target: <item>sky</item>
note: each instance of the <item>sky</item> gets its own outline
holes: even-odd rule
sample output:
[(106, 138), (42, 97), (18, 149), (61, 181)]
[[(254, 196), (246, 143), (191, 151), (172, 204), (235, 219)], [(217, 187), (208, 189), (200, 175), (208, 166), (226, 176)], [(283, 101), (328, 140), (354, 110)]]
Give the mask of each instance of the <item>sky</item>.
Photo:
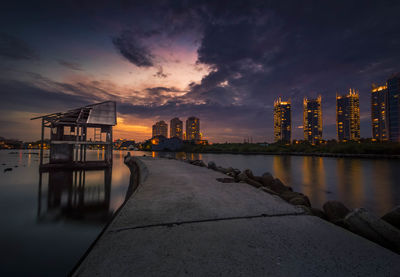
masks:
[(118, 123), (114, 130), (114, 138), (126, 138), (142, 141), (151, 137), (151, 127), (156, 121), (164, 120), (169, 124), (170, 119), (177, 117), (184, 121), (191, 116), (199, 117), (203, 136), (212, 142), (241, 142), (245, 139), (261, 142), (273, 140), (273, 101), (278, 97), (292, 100), (292, 139), (303, 139), (302, 120), (303, 98), (322, 95), (323, 137), (328, 140), (336, 137), (335, 116), (335, 94), (345, 94), (352, 87), (360, 93), (361, 137), (371, 137), (370, 106), (371, 83), (382, 84), (393, 74), (400, 71), (400, 1), (198, 1), (14, 1), (1, 4), (0, 17), (0, 136), (28, 141), (40, 139), (40, 123), (29, 118), (49, 113), (63, 111), (93, 103), (109, 100), (117, 101)]

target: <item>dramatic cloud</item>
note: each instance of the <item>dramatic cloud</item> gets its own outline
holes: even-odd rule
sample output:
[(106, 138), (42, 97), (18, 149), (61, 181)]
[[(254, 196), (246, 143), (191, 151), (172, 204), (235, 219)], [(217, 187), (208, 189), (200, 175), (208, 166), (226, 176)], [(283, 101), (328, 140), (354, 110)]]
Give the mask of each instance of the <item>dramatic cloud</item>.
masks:
[(81, 65), (78, 63), (65, 61), (65, 60), (60, 59), (59, 58), (58, 63), (61, 65), (72, 70), (81, 71), (83, 70)]
[(135, 65), (139, 67), (150, 67), (154, 65), (153, 60), (154, 56), (149, 52), (151, 51), (142, 44), (139, 39), (135, 37), (133, 33), (128, 31), (124, 31), (118, 36), (112, 38), (112, 42), (115, 47), (120, 54), (130, 62)]
[[(42, 101), (31, 101), (38, 110), (45, 109), (47, 102), (55, 108), (56, 98), (66, 105), (109, 100), (118, 101), (118, 113), (123, 117), (125, 126), (137, 126), (128, 120), (142, 122), (142, 133), (149, 132), (143, 124), (151, 126), (152, 120), (168, 120), (175, 116), (183, 118), (193, 115), (200, 117), (205, 135), (214, 141), (241, 141), (250, 136), (259, 141), (272, 140), (273, 128), (272, 103), (277, 97), (292, 98), (293, 138), (302, 138), (302, 130), (295, 127), (302, 124), (302, 98), (322, 94), (324, 138), (335, 138), (335, 93), (346, 93), (350, 87), (360, 90), (361, 124), (361, 136), (369, 137), (371, 132), (369, 115), (371, 83), (384, 83), (391, 74), (400, 70), (399, 2), (379, 1), (246, 1), (232, 0), (224, 1), (155, 1), (150, 4), (134, 3), (84, 5), (78, 9), (65, 7), (57, 9), (56, 29), (70, 23), (63, 31), (72, 37), (58, 37), (52, 32), (54, 43), (49, 51), (41, 50), (46, 59), (54, 62), (54, 57), (80, 57), (78, 64), (59, 59), (59, 64), (75, 71), (59, 74), (54, 66), (45, 64), (23, 70), (40, 73), (15, 83), (11, 78), (3, 86), (12, 92), (5, 92), (4, 108), (11, 107), (23, 110), (24, 105), (31, 105), (23, 97), (41, 97)], [(0, 56), (27, 61), (35, 56), (25, 42), (2, 35), (0, 41), (7, 41), (6, 46), (0, 45)], [(37, 40), (46, 41), (50, 34), (37, 27), (39, 31), (34, 37), (26, 31), (24, 40), (38, 46)], [(35, 14), (47, 16), (54, 10), (37, 9)], [(126, 60), (138, 67), (135, 68), (115, 57), (115, 50)], [(75, 15), (78, 23), (69, 22), (71, 14)], [(78, 26), (91, 26), (76, 33)], [(34, 21), (26, 19), (25, 26)], [(9, 23), (11, 29), (18, 25)], [(43, 41), (42, 48), (49, 47)], [(26, 110), (35, 110), (30, 106)]]
[(27, 43), (20, 39), (14, 36), (4, 33), (0, 33), (0, 57), (7, 59), (14, 60), (31, 60), (38, 59), (38, 55)]

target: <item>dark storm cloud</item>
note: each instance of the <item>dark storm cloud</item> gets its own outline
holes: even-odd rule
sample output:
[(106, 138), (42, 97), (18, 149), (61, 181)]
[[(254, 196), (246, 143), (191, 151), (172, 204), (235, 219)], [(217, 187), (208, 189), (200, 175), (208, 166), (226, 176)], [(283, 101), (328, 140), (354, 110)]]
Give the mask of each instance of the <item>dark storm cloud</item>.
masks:
[(144, 46), (137, 37), (135, 37), (134, 33), (129, 31), (124, 31), (118, 36), (112, 38), (112, 42), (118, 52), (131, 63), (139, 67), (149, 67), (153, 66), (153, 58), (154, 58), (149, 49)]
[[(400, 71), (400, 38), (398, 34), (400, 5), (398, 1), (231, 1), (154, 1), (150, 3), (124, 1), (120, 4), (101, 3), (94, 5), (89, 2), (82, 9), (79, 3), (78, 16), (88, 21), (103, 22), (95, 30), (101, 30), (103, 26), (109, 27), (113, 45), (121, 56), (138, 67), (155, 67), (156, 71), (153, 77), (159, 81), (168, 76), (168, 69), (157, 66), (157, 59), (151, 51), (153, 45), (168, 47), (168, 41), (179, 41), (184, 49), (189, 38), (199, 44), (197, 67), (210, 69), (200, 82), (188, 84), (186, 96), (178, 88), (164, 87), (151, 87), (138, 91), (130, 91), (128, 96), (118, 94), (118, 86), (91, 80), (72, 83), (46, 83), (47, 91), (63, 92), (60, 97), (74, 97), (81, 95), (85, 101), (99, 101), (105, 99), (117, 99), (120, 113), (145, 118), (179, 116), (197, 115), (204, 121), (223, 132), (225, 127), (241, 131), (236, 134), (251, 134), (272, 139), (272, 108), (275, 97), (291, 98), (294, 138), (302, 137), (302, 130), (295, 127), (302, 124), (302, 100), (304, 96), (313, 97), (320, 93), (323, 99), (324, 133), (325, 138), (335, 137), (335, 92), (344, 93), (351, 87), (359, 90), (362, 119), (361, 136), (370, 136), (369, 118), (370, 98), (370, 86), (372, 82), (383, 83), (393, 72)], [(23, 52), (22, 56), (13, 55), (22, 59), (34, 56), (30, 51)], [(6, 95), (12, 99), (17, 96)]]
[(90, 103), (92, 99), (76, 95), (72, 95), (64, 93), (58, 90), (49, 90), (38, 87), (26, 82), (23, 82), (15, 80), (0, 80), (0, 94), (8, 101), (0, 101), (0, 107), (2, 111), (19, 111), (36, 113), (39, 112), (52, 112), (61, 111)]
[(66, 61), (61, 59), (60, 60), (59, 58), (58, 63), (61, 65), (72, 70), (81, 71), (83, 70), (82, 66), (78, 63)]
[(14, 36), (4, 33), (0, 33), (0, 57), (7, 59), (14, 60), (34, 60), (39, 58), (38, 54), (24, 41)]

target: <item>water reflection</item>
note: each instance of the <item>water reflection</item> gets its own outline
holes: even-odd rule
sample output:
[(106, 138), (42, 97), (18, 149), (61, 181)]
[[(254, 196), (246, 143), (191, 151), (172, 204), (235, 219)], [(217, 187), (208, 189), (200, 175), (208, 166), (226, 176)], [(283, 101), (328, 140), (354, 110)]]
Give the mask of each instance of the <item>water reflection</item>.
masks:
[(318, 203), (318, 205), (322, 205), (326, 200), (326, 194), (330, 192), (326, 190), (326, 183), (325, 170), (324, 165), (323, 158), (319, 157), (308, 157), (303, 157), (302, 170), (302, 176), (303, 174), (302, 183), (302, 193), (303, 193), (313, 200), (314, 203)]
[(110, 201), (111, 189), (112, 171), (110, 167), (103, 170), (52, 170), (48, 172), (39, 172), (39, 183), (37, 221), (40, 222), (58, 221), (62, 219), (71, 220), (76, 220), (95, 223), (106, 222), (111, 218), (113, 213), (110, 209)]

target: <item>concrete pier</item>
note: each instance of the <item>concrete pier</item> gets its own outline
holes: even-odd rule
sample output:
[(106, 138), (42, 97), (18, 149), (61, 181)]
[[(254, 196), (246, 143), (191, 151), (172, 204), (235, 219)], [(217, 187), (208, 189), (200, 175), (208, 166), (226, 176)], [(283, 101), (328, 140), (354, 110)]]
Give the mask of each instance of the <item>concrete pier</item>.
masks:
[(376, 244), (314, 216), (305, 215), (302, 210), (278, 198), (244, 183), (220, 183), (215, 178), (227, 177), (221, 173), (179, 161), (146, 157), (134, 158), (140, 170), (141, 183), (72, 275), (77, 276), (232, 276), (400, 276), (400, 256)]

